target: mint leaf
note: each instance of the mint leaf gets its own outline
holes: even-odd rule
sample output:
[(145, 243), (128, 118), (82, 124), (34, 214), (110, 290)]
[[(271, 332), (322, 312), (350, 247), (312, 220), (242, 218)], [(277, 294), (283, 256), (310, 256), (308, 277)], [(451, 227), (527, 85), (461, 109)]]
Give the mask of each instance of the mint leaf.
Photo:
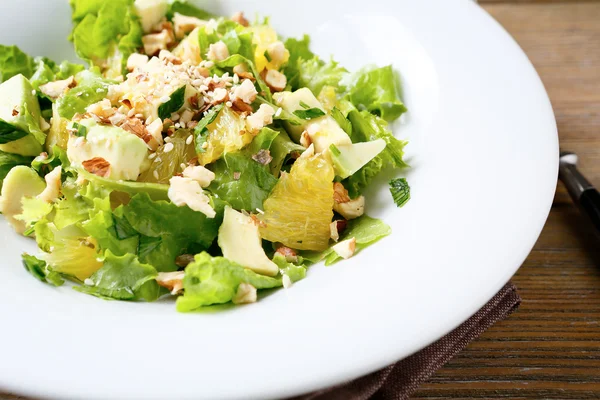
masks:
[(186, 86), (184, 85), (178, 89), (170, 95), (170, 100), (165, 103), (161, 104), (158, 109), (158, 114), (160, 119), (164, 120), (171, 117), (171, 114), (175, 113), (183, 107), (185, 100), (185, 96)]

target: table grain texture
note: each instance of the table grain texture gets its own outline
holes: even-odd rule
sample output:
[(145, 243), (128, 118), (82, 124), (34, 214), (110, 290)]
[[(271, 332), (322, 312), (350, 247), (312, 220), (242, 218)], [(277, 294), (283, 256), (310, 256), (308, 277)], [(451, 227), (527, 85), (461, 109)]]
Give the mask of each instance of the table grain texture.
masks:
[[(468, 398), (511, 399), (600, 399), (600, 242), (585, 225), (563, 186), (559, 184), (549, 219), (534, 249), (513, 279), (524, 301), (518, 311), (493, 327), (441, 369), (414, 395), (413, 399), (464, 399)], [(561, 148), (579, 153), (581, 170), (596, 186), (600, 188), (600, 2), (552, 2), (539, 1), (516, 1), (508, 2), (480, 1), (484, 8), (507, 29), (526, 52), (543, 80), (552, 102), (558, 125)]]
[[(499, 323), (470, 345), (439, 371), (414, 394), (413, 399), (458, 399), (475, 398), (498, 399), (600, 399), (600, 243), (573, 206), (563, 186), (559, 184), (550, 216), (541, 236), (532, 252), (513, 279), (523, 299), (520, 309), (507, 319)], [(555, 1), (547, 0), (516, 0), (505, 2), (494, 0), (481, 0), (482, 6), (509, 31), (526, 52), (538, 71), (549, 93), (557, 119), (562, 149), (576, 151), (580, 157), (580, 168), (596, 186), (600, 186), (600, 2)], [(1, 400), (16, 400), (22, 398), (0, 393)]]

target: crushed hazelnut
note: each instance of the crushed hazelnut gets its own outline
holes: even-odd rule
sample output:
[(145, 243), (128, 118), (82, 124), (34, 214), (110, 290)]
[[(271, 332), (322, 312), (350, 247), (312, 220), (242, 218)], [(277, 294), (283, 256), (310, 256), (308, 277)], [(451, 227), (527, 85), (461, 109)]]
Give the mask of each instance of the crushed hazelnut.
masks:
[(356, 240), (353, 236), (353, 238), (345, 240), (333, 246), (332, 245), (332, 249), (340, 256), (345, 259), (348, 259), (354, 255), (356, 248)]
[(275, 70), (268, 70), (265, 74), (264, 78), (266, 83), (272, 91), (276, 92), (280, 92), (286, 89), (287, 83), (287, 79), (285, 75)]
[(109, 162), (103, 158), (99, 157), (96, 157), (89, 160), (83, 162), (82, 165), (86, 171), (101, 177), (106, 178), (110, 175), (111, 167)]
[(186, 274), (182, 271), (175, 272), (170, 272), (166, 273), (162, 272), (159, 272), (156, 278), (156, 282), (161, 286), (166, 288), (170, 291), (172, 295), (180, 294), (183, 290), (183, 280)]
[(150, 56), (154, 56), (162, 50), (167, 49), (170, 44), (174, 43), (175, 38), (172, 32), (164, 28), (160, 33), (149, 34), (142, 37), (143, 44), (145, 53)]
[(289, 262), (293, 263), (298, 261), (298, 257), (296, 252), (292, 249), (288, 247), (282, 245), (277, 248), (277, 249), (275, 253), (284, 256), (287, 262)]
[(333, 209), (347, 220), (355, 219), (363, 215), (364, 213), (365, 200), (364, 196), (361, 196), (356, 199), (341, 203), (334, 202), (334, 205)]
[(183, 39), (186, 34), (194, 30), (195, 28), (206, 25), (207, 22), (195, 17), (188, 16), (175, 12), (172, 20), (174, 25), (174, 29), (175, 35), (178, 39)]
[(249, 22), (244, 16), (243, 12), (236, 12), (230, 19), (245, 27), (247, 27), (249, 26)]
[(345, 188), (342, 183), (336, 182), (333, 185), (334, 191), (334, 195), (333, 195), (335, 204), (339, 204), (348, 202), (351, 200), (349, 196), (348, 192)]
[(232, 300), (233, 304), (246, 304), (253, 303), (257, 301), (257, 289), (250, 284), (246, 283), (241, 283), (238, 288)]

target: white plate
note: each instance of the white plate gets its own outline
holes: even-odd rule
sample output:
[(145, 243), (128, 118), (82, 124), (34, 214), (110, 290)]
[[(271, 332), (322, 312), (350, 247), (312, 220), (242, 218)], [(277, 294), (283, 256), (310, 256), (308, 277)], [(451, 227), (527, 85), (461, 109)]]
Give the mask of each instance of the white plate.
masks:
[[(272, 16), (272, 24), (285, 36), (311, 33), (315, 50), (327, 58), (331, 53), (348, 68), (357, 68), (367, 63), (392, 64), (401, 72), (409, 114), (395, 129), (397, 136), (410, 139), (412, 199), (404, 209), (395, 208), (384, 181), (368, 198), (368, 214), (382, 218), (393, 227), (394, 234), (349, 261), (331, 267), (315, 266), (304, 281), (262, 299), (259, 303), (216, 313), (177, 314), (171, 301), (146, 304), (107, 302), (65, 288), (55, 289), (37, 282), (20, 267), (20, 252), (34, 249), (33, 244), (1, 226), (0, 302), (2, 354), (0, 358), (0, 388), (39, 397), (102, 399), (216, 399), (284, 397), (324, 387), (369, 373), (406, 356), (435, 341), (472, 315), (509, 280), (532, 248), (547, 217), (555, 189), (558, 161), (557, 132), (552, 110), (541, 81), (522, 51), (491, 17), (469, 1), (377, 1), (362, 2), (310, 0), (292, 1), (241, 0), (212, 2), (212, 10), (230, 14), (238, 10)], [(73, 56), (66, 38), (70, 26), (67, 1), (24, 0), (4, 3), (0, 19), (0, 42), (20, 45), (28, 52), (59, 59)]]

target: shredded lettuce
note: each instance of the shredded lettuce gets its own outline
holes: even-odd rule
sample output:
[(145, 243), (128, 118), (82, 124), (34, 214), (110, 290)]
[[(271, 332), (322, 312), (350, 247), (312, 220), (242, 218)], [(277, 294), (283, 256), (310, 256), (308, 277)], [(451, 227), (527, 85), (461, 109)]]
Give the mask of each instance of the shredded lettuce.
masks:
[(185, 277), (183, 281), (184, 294), (177, 299), (177, 310), (181, 312), (189, 312), (208, 305), (227, 303), (233, 299), (240, 284), (247, 283), (258, 289), (274, 288), (282, 286), (281, 277), (275, 278), (260, 275), (252, 271), (222, 257), (213, 257), (204, 252), (195, 256), (195, 261), (185, 268)]

